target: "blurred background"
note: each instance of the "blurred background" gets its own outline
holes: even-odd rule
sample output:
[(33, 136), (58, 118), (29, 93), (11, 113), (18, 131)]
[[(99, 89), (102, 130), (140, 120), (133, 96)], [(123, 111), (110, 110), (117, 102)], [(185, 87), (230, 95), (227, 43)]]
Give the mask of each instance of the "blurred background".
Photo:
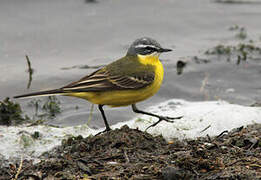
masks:
[[(261, 13), (261, 0), (246, 1), (184, 0), (105, 0), (11, 0), (1, 0), (0, 5), (0, 100), (24, 93), (61, 87), (84, 76), (100, 67), (113, 61), (125, 55), (129, 46), (135, 39), (145, 36), (154, 38), (164, 47), (174, 49), (171, 53), (162, 54), (161, 58), (165, 71), (164, 82), (159, 92), (153, 97), (139, 104), (138, 107), (149, 109), (149, 106), (174, 98), (195, 101), (224, 100), (233, 103), (245, 105), (252, 105), (261, 101), (261, 52), (260, 48), (261, 38), (261, 25), (260, 21)], [(57, 97), (60, 104), (61, 112), (55, 118), (49, 119), (48, 123), (56, 125), (73, 125), (87, 123), (92, 105), (84, 100), (68, 97)], [(135, 116), (130, 107), (114, 108), (105, 107), (105, 110), (110, 123), (113, 124), (131, 119)], [(25, 113), (29, 115), (35, 115), (35, 109), (32, 105), (32, 99), (15, 100), (20, 103)], [(94, 128), (103, 127), (103, 121), (95, 105), (90, 126)], [(28, 72), (29, 65), (24, 55), (28, 55), (33, 73)], [(39, 98), (42, 102), (46, 98)]]

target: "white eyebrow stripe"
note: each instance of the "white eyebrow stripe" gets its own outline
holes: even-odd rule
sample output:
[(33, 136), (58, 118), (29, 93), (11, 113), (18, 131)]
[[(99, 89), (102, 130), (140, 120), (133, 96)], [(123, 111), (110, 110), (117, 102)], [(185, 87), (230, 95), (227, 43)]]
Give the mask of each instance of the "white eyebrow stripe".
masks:
[(159, 48), (153, 45), (149, 45), (139, 44), (134, 47), (136, 48), (142, 48), (149, 47), (157, 49), (159, 49)]

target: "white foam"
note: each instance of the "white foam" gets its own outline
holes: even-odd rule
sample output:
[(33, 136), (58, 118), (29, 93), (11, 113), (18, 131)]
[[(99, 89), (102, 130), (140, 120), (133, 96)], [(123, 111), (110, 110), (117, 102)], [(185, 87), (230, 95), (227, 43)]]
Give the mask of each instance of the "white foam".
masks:
[[(169, 123), (164, 121), (160, 122), (157, 126), (149, 129), (148, 132), (155, 135), (161, 135), (168, 140), (174, 138), (184, 139), (185, 138), (194, 138), (207, 135), (212, 136), (219, 134), (225, 130), (230, 130), (242, 126), (255, 123), (261, 123), (261, 107), (250, 107), (233, 104), (223, 101), (218, 101), (190, 102), (182, 100), (177, 100), (173, 99), (152, 107), (149, 109), (154, 113), (172, 117), (183, 116), (183, 118), (175, 121), (174, 123)], [(126, 123), (132, 128), (138, 128), (144, 130), (153, 122), (157, 121), (157, 119), (144, 115), (139, 116), (140, 120), (136, 118), (133, 120)], [(120, 127), (123, 123), (116, 126)]]
[[(183, 139), (184, 138), (193, 138), (206, 135), (207, 134), (211, 136), (217, 135), (223, 131), (228, 130), (245, 125), (256, 123), (261, 123), (261, 107), (248, 107), (234, 104), (230, 104), (224, 101), (192, 102), (181, 100), (173, 99), (147, 109), (150, 110), (148, 111), (166, 116), (183, 116), (183, 118), (171, 123), (162, 121), (155, 127), (150, 128), (148, 132), (154, 135), (161, 135), (168, 140), (175, 138)], [(12, 127), (0, 126), (0, 153), (6, 158), (19, 158), (22, 156), (28, 158), (34, 158), (42, 153), (51, 149), (56, 146), (61, 144), (61, 140), (72, 135), (74, 136), (81, 135), (85, 137), (89, 135), (98, 133), (100, 131), (91, 129), (84, 125), (72, 127), (57, 128), (43, 125), (40, 125), (31, 127), (22, 126)], [(126, 124), (132, 128), (137, 128), (141, 130), (145, 130), (150, 125), (158, 119), (144, 115), (140, 115), (129, 121), (116, 124), (111, 128), (118, 128)], [(40, 133), (40, 139), (32, 139), (30, 135), (37, 131)], [(206, 130), (202, 132), (205, 128)]]
[[(5, 155), (6, 159), (11, 158), (21, 157), (22, 153), (27, 158), (40, 156), (39, 155), (42, 153), (51, 149), (56, 146), (61, 144), (61, 140), (67, 137), (72, 136), (82, 135), (85, 137), (91, 134), (94, 134), (98, 132), (87, 127), (87, 125), (84, 125), (72, 127), (59, 128), (42, 125), (38, 125), (36, 126), (28, 127), (24, 126), (8, 127), (4, 126), (0, 126), (0, 154)], [(37, 140), (31, 137), (35, 132), (39, 132), (40, 136)]]

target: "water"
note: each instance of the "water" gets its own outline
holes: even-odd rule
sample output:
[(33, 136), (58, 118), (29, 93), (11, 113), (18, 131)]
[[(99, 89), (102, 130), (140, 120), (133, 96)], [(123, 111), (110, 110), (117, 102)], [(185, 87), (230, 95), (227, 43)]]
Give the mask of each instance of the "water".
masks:
[[(165, 70), (165, 78), (161, 90), (152, 98), (139, 104), (138, 107), (144, 108), (168, 99), (179, 98), (191, 101), (222, 99), (236, 104), (248, 105), (261, 100), (260, 61), (248, 61), (239, 65), (234, 62), (227, 62), (223, 60), (213, 61), (206, 64), (198, 64), (190, 60), (192, 56), (203, 56), (204, 51), (220, 43), (227, 43), (235, 40), (235, 34), (227, 29), (236, 24), (247, 28), (248, 37), (258, 41), (261, 35), (260, 28), (261, 3), (219, 3), (209, 0), (168, 0), (164, 1), (152, 0), (125, 0), (117, 1), (109, 0), (105, 1), (99, 0), (95, 3), (87, 3), (82, 0), (58, 0), (54, 1), (48, 0), (44, 1), (38, 0), (1, 0), (0, 5), (0, 40), (1, 44), (0, 51), (0, 99), (29, 92), (60, 87), (80, 78), (95, 70), (74, 68), (66, 70), (61, 68), (79, 65), (88, 65), (93, 66), (106, 64), (125, 55), (129, 44), (137, 38), (144, 36), (152, 37), (160, 42), (163, 47), (175, 48), (173, 52), (161, 56)], [(67, 97), (60, 97), (63, 113), (48, 123), (64, 126), (82, 124), (87, 121), (91, 105), (84, 100)], [(133, 118), (135, 114), (131, 112), (130, 106), (121, 108), (105, 108), (110, 123), (113, 124)], [(34, 71), (31, 88), (27, 90), (28, 75), (25, 54), (29, 55)], [(91, 127), (96, 128), (103, 127), (104, 125), (100, 115), (95, 108)], [(181, 76), (176, 74), (176, 62), (181, 59), (189, 61)], [(30, 114), (33, 110), (27, 105), (30, 100), (17, 100), (22, 106), (25, 112)], [(200, 90), (205, 79), (206, 84), (204, 91)]]

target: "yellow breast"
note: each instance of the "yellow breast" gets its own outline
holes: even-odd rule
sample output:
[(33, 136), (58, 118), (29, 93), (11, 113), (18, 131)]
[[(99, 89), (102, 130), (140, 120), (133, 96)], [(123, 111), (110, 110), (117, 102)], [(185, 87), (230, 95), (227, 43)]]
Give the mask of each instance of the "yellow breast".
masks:
[(145, 65), (153, 65), (155, 68), (155, 77), (153, 83), (147, 87), (135, 90), (126, 90), (98, 92), (89, 92), (75, 93), (68, 95), (70, 96), (74, 96), (85, 99), (95, 104), (100, 104), (112, 106), (112, 107), (125, 106), (139, 102), (144, 100), (154, 95), (159, 89), (163, 80), (164, 72), (163, 66), (158, 58), (158, 56), (138, 56), (140, 62)]

